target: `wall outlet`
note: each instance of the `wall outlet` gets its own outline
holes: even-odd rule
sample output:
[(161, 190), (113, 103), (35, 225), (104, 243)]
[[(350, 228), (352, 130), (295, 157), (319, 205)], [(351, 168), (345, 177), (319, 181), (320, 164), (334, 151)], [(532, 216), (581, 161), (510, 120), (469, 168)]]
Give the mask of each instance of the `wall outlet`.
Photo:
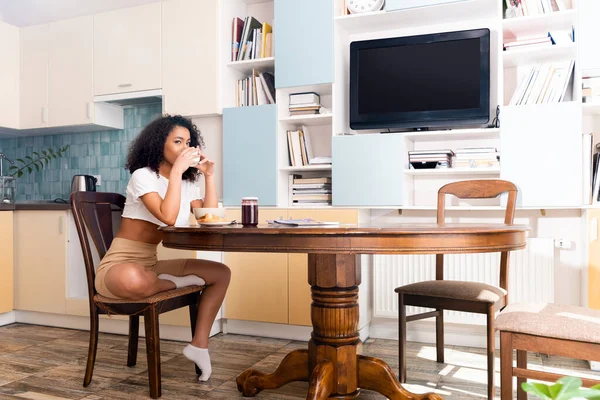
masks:
[(97, 179), (96, 186), (101, 186), (101, 175), (92, 175)]
[(555, 247), (562, 249), (569, 250), (571, 249), (573, 244), (572, 243), (571, 241), (564, 238), (559, 238), (554, 240)]

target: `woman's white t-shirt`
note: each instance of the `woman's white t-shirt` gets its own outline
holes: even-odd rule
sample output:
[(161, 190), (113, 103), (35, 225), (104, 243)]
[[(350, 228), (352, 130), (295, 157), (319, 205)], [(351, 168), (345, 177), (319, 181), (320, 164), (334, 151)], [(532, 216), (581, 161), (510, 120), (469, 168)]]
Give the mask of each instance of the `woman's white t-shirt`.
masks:
[[(135, 170), (129, 181), (126, 192), (126, 201), (122, 216), (127, 218), (144, 220), (160, 226), (166, 226), (166, 224), (157, 219), (145, 206), (140, 197), (148, 193), (156, 192), (163, 200), (167, 191), (169, 180), (153, 171), (150, 168), (146, 167)], [(191, 201), (201, 198), (198, 194), (197, 187), (194, 182), (183, 180), (182, 184), (180, 204), (180, 210), (175, 225), (188, 225), (190, 213), (190, 205)]]

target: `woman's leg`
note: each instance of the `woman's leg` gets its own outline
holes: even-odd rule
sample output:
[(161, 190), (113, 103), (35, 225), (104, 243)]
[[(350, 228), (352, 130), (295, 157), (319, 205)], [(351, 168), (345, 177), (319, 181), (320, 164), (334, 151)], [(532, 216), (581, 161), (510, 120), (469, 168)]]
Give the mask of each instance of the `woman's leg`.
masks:
[(147, 297), (166, 290), (175, 289), (175, 285), (172, 281), (158, 279), (156, 272), (146, 270), (142, 265), (131, 263), (124, 263), (112, 266), (105, 274), (104, 281), (107, 290), (115, 296), (122, 299), (137, 300)]
[(195, 333), (191, 343), (193, 346), (204, 349), (208, 347), (208, 340), (209, 334), (216, 316), (223, 302), (230, 280), (231, 273), (229, 268), (225, 265), (221, 263), (205, 260), (192, 259), (187, 261), (182, 272), (183, 275), (195, 275), (201, 277), (205, 281), (207, 285), (202, 294), (199, 305), (197, 321), (195, 329)]

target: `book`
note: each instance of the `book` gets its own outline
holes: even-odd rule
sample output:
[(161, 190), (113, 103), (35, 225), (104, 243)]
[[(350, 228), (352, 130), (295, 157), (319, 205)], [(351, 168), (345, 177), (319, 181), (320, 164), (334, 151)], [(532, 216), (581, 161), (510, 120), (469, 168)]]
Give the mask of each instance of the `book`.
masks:
[(235, 17), (232, 21), (232, 48), (231, 61), (236, 61), (238, 52), (240, 47), (240, 43), (244, 22), (241, 18)]
[[(251, 16), (247, 16), (244, 23), (244, 27), (240, 42), (242, 45), (242, 51), (238, 52), (238, 56), (237, 61), (249, 59), (251, 49), (253, 34), (253, 29), (261, 29), (262, 25), (257, 19)], [(247, 43), (250, 42), (250, 45)]]
[(260, 56), (258, 57), (262, 58), (269, 57), (267, 49), (267, 38), (268, 34), (272, 33), (272, 29), (271, 25), (267, 23), (263, 23), (262, 27), (261, 38)]

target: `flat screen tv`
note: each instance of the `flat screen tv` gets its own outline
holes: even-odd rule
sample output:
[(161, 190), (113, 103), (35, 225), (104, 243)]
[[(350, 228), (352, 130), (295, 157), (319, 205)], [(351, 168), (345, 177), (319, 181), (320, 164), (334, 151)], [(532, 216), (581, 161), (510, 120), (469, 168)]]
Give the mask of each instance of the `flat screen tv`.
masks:
[(350, 126), (353, 130), (368, 129), (397, 129), (483, 125), (488, 124), (490, 113), (490, 29), (471, 30), (351, 42), (350, 47)]

